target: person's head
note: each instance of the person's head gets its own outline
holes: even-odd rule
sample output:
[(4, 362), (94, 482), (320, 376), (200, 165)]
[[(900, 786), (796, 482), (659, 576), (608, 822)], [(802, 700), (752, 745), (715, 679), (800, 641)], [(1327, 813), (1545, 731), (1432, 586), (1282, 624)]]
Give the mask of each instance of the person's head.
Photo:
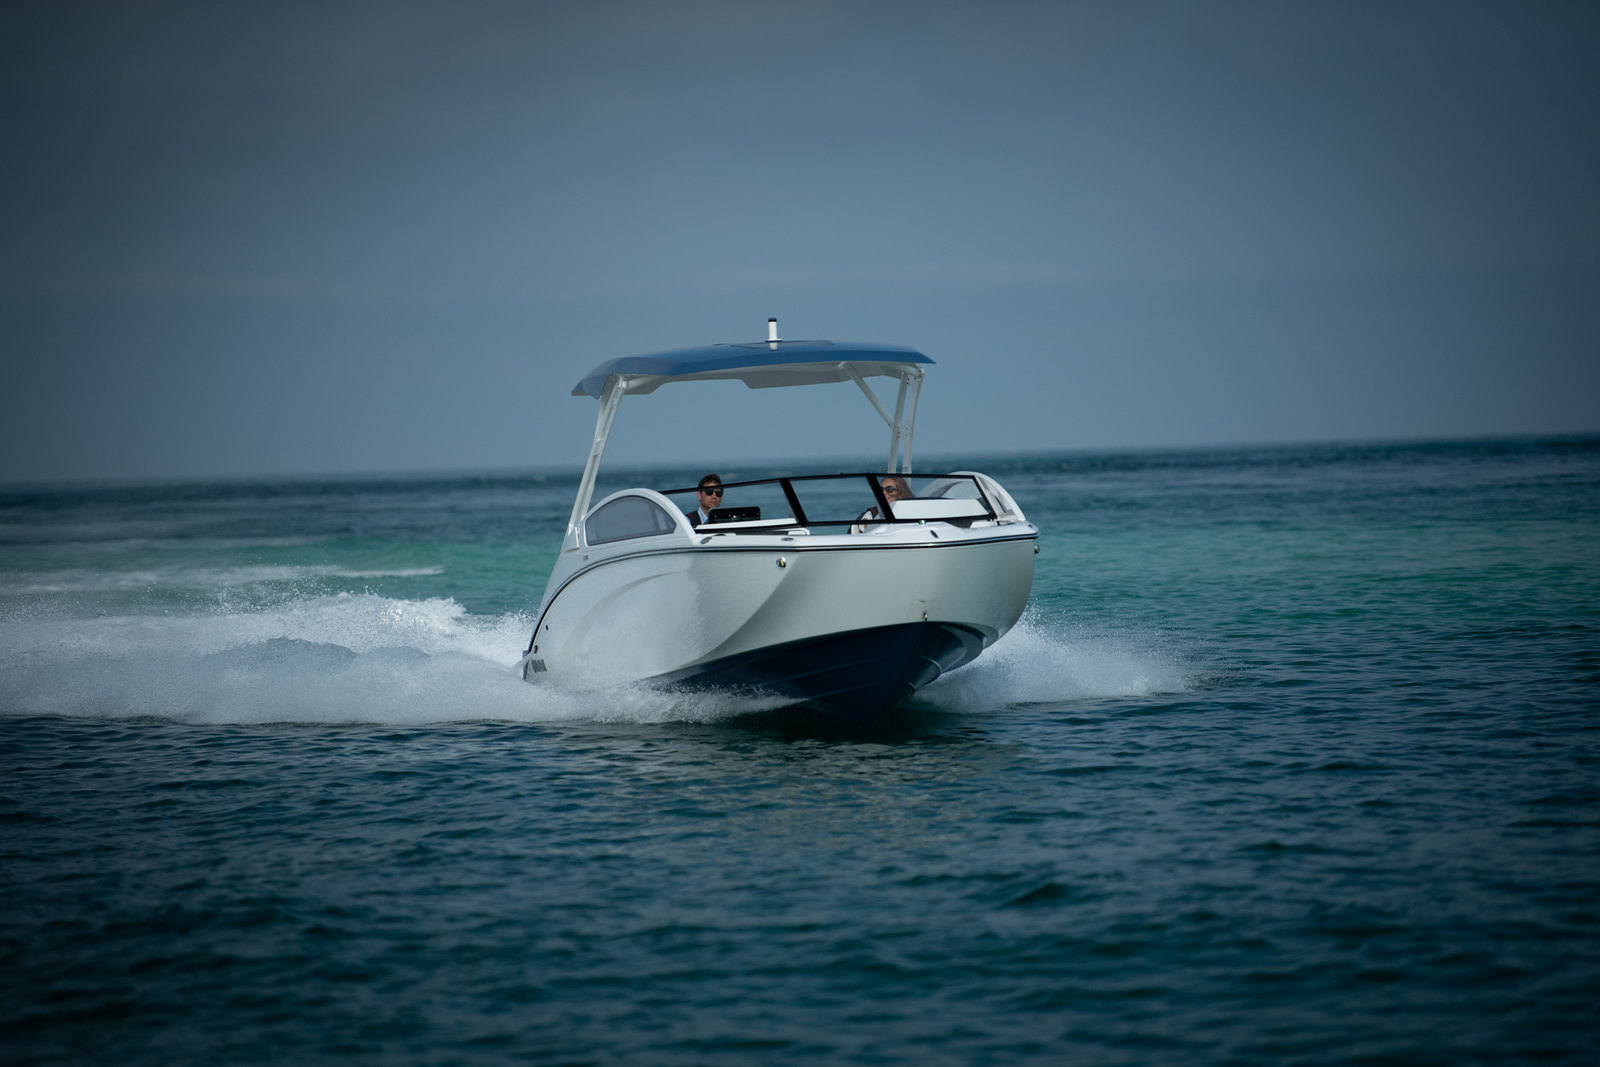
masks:
[(911, 498), (912, 494), (904, 478), (898, 476), (882, 476), (879, 480), (881, 489), (886, 499), (892, 504), (898, 501)]
[(699, 480), (698, 485), (697, 499), (700, 507), (708, 514), (714, 508), (721, 506), (723, 493), (722, 481), (719, 475), (715, 473), (708, 473)]

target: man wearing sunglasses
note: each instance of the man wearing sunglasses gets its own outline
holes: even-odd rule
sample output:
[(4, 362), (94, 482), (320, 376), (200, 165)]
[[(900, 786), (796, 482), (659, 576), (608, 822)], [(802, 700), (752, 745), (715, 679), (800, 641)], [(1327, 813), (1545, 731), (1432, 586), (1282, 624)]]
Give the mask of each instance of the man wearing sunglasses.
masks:
[(686, 515), (692, 525), (696, 526), (711, 522), (710, 511), (721, 506), (723, 494), (722, 481), (717, 473), (708, 473), (699, 480), (697, 493), (698, 507)]

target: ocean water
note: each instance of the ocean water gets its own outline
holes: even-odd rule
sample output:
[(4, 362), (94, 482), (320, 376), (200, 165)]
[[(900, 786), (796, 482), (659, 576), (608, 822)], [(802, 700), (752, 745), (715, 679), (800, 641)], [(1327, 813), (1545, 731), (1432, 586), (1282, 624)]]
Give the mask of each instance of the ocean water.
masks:
[[(0, 1059), (7, 1063), (1115, 1064), (1595, 1062), (1600, 1045), (1600, 438), (1562, 438), (946, 459), (996, 475), (1042, 530), (1033, 597), (1023, 623), (984, 656), (864, 731), (696, 696), (635, 691), (561, 692), (524, 684), (514, 673), (571, 502), (575, 473), (0, 490)], [(688, 485), (699, 471), (656, 471), (647, 480)]]

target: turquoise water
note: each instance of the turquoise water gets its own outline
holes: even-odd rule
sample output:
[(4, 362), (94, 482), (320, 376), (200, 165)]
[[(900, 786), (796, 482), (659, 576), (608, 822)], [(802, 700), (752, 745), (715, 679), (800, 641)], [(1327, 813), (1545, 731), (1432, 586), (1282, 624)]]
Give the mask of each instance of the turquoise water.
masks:
[[(1592, 1062), (1600, 1019), (1600, 438), (948, 459), (998, 476), (1042, 530), (1034, 595), (1023, 624), (976, 663), (941, 680), (873, 729), (854, 732), (703, 696), (550, 691), (513, 675), (571, 502), (573, 474), (0, 490), (0, 1056), (6, 1063), (118, 1062), (971, 1063)], [(688, 485), (700, 472), (662, 470), (646, 480)]]

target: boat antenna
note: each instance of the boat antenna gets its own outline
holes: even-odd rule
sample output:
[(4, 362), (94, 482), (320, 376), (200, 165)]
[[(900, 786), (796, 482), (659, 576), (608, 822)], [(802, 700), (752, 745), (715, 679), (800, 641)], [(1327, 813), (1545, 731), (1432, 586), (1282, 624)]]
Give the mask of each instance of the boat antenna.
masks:
[(767, 343), (774, 344), (778, 343), (780, 339), (778, 334), (777, 317), (769, 317), (767, 324), (768, 328)]

